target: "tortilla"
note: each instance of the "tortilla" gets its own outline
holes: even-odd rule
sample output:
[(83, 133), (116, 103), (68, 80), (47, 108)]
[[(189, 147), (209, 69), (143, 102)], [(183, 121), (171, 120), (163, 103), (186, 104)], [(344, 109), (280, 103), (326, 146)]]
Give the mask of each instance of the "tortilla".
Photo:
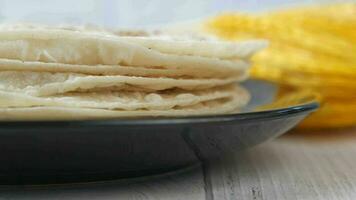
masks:
[(76, 120), (99, 119), (121, 118), (130, 117), (148, 117), (146, 116), (154, 117), (163, 116), (167, 117), (171, 116), (182, 116), (211, 115), (231, 113), (238, 112), (239, 107), (245, 104), (248, 101), (249, 95), (238, 95), (234, 93), (230, 98), (208, 101), (196, 104), (192, 106), (180, 107), (179, 106), (166, 110), (135, 110), (131, 111), (123, 110), (108, 110), (104, 109), (82, 108), (54, 107), (47, 106), (37, 107), (13, 108), (0, 108), (0, 120), (4, 121), (25, 120), (23, 121), (46, 120)]
[(243, 71), (239, 73), (235, 74), (228, 72), (224, 73), (219, 71), (210, 70), (190, 69), (160, 69), (140, 67), (135, 67), (115, 65), (98, 65), (94, 66), (88, 65), (66, 64), (58, 63), (46, 63), (34, 61), (27, 61), (25, 62), (17, 60), (4, 59), (0, 59), (0, 71), (22, 71), (45, 72), (68, 72), (85, 74), (92, 75), (118, 75), (131, 76), (154, 77), (166, 77), (177, 78), (181, 77), (196, 78), (227, 78), (233, 76), (237, 76), (241, 75), (241, 81), (243, 77), (247, 77), (247, 71)]
[(19, 92), (35, 96), (45, 96), (65, 93), (67, 92), (84, 91), (88, 91), (99, 88), (103, 90), (110, 88), (112, 91), (114, 86), (118, 90), (130, 88), (135, 91), (135, 88), (141, 89), (140, 88), (152, 91), (167, 90), (167, 89), (178, 88), (188, 90), (195, 90), (211, 88), (229, 84), (235, 82), (239, 77), (224, 79), (184, 79), (162, 78), (135, 77), (129, 76), (90, 76), (82, 74), (70, 73), (60, 73), (38, 72), (16, 71), (2, 71), (0, 74), (0, 90), (12, 92)]
[(258, 40), (241, 41), (237, 42), (227, 42), (216, 40), (212, 40), (200, 34), (198, 38), (197, 37), (177, 35), (173, 36), (161, 31), (130, 30), (125, 31), (123, 30), (110, 30), (95, 26), (74, 26), (68, 25), (52, 26), (29, 24), (3, 24), (0, 28), (2, 30), (12, 31), (17, 30), (59, 30), (65, 30), (88, 33), (89, 32), (109, 36), (113, 36), (117, 35), (122, 40), (130, 43), (134, 43), (142, 46), (156, 50), (162, 53), (181, 55), (190, 55), (206, 57), (213, 57), (226, 59), (233, 58), (248, 58), (255, 53), (260, 50), (267, 47), (268, 41), (260, 39)]
[[(23, 107), (46, 106), (54, 106), (80, 108), (94, 108), (109, 109), (113, 110), (117, 109), (122, 110), (137, 110), (141, 109), (154, 110), (167, 110), (178, 106), (182, 107), (191, 106), (203, 102), (226, 98), (230, 98), (236, 94), (243, 96), (247, 94), (245, 90), (235, 85), (229, 85), (221, 88), (217, 88), (206, 90), (189, 92), (182, 90), (172, 90), (168, 91), (151, 93), (143, 92), (133, 92), (121, 91), (117, 92), (107, 91), (87, 93), (69, 93), (47, 97), (36, 97), (19, 93), (0, 91), (0, 107)], [(239, 102), (244, 104), (247, 102)], [(246, 99), (244, 96), (242, 99)]]
[(156, 50), (162, 53), (172, 54), (177, 55), (183, 55), (198, 56), (216, 58), (225, 59), (240, 58), (245, 60), (258, 51), (267, 47), (268, 43), (266, 40), (256, 40), (237, 42), (208, 41), (182, 40), (161, 37), (150, 37), (120, 37), (120, 40), (126, 41), (132, 43), (144, 46), (148, 48)]
[(136, 44), (130, 43), (116, 36), (112, 36), (101, 34), (79, 32), (63, 30), (15, 30), (13, 31), (0, 31), (0, 58), (24, 61), (35, 61), (47, 63), (56, 63), (86, 65), (119, 65), (137, 67), (141, 67), (171, 69), (188, 69), (198, 71), (206, 71), (211, 70), (215, 72), (228, 73), (235, 75), (247, 70), (250, 64), (247, 60), (224, 60), (217, 58), (210, 58), (198, 56), (178, 55), (165, 54)]
[(183, 40), (173, 38), (155, 37), (140, 37), (118, 36), (112, 32), (102, 31), (87, 31), (83, 29), (69, 28), (55, 28), (31, 26), (23, 26), (8, 28), (0, 26), (0, 120), (70, 120), (136, 117), (213, 115), (238, 112), (249, 100), (248, 92), (236, 84), (248, 77), (249, 60), (251, 55), (267, 45), (265, 41), (250, 41), (234, 43), (211, 41)]

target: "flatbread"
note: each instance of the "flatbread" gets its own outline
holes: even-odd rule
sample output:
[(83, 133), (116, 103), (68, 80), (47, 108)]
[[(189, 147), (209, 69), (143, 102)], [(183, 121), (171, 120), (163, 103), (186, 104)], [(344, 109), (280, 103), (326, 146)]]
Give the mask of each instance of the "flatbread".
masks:
[(159, 52), (163, 53), (179, 55), (190, 55), (206, 57), (213, 57), (226, 59), (233, 58), (248, 58), (258, 51), (268, 46), (268, 41), (263, 39), (234, 42), (225, 42), (218, 40), (212, 40), (200, 34), (199, 37), (194, 37), (190, 34), (184, 35), (170, 35), (161, 31), (129, 30), (119, 30), (115, 31), (96, 26), (73, 26), (69, 25), (51, 26), (32, 24), (3, 24), (0, 28), (0, 30), (24, 30), (22, 29), (31, 30), (67, 30), (81, 32), (90, 32), (113, 36), (119, 36), (120, 40), (136, 44), (159, 51)]
[(180, 55), (165, 54), (143, 46), (128, 42), (124, 39), (117, 36), (113, 36), (96, 33), (88, 33), (64, 30), (12, 30), (8, 31), (4, 30), (0, 32), (0, 58), (25, 61), (35, 61), (49, 63), (56, 63), (84, 65), (118, 65), (140, 67), (171, 69), (188, 69), (198, 71), (206, 71), (210, 70), (226, 74), (229, 73), (235, 75), (247, 70), (250, 65), (247, 60), (225, 60), (217, 58), (210, 58), (198, 56)]
[(266, 46), (266, 41), (251, 41), (235, 43), (210, 41), (182, 40), (170, 38), (156, 37), (140, 37), (118, 36), (112, 32), (102, 31), (89, 31), (73, 28), (56, 28), (23, 26), (8, 28), (0, 26), (0, 120), (73, 120), (136, 117), (214, 115), (238, 112), (239, 108), (245, 106), (250, 98), (247, 91), (235, 84), (244, 80), (248, 77), (249, 58), (252, 54)]
[(183, 55), (198, 56), (215, 58), (226, 59), (232, 59), (240, 58), (245, 60), (255, 53), (267, 47), (269, 43), (265, 40), (256, 40), (237, 42), (208, 41), (182, 40), (177, 39), (173, 39), (170, 37), (155, 36), (147, 37), (124, 37), (124, 36), (119, 39), (128, 42), (144, 46), (148, 48), (156, 50), (162, 53), (172, 54), (177, 55)]
[(0, 71), (22, 71), (45, 72), (58, 72), (62, 73), (67, 72), (78, 73), (92, 75), (118, 75), (131, 76), (154, 77), (178, 77), (201, 78), (227, 78), (233, 76), (237, 76), (241, 75), (241, 79), (247, 76), (248, 71), (241, 71), (240, 74), (224, 73), (217, 70), (213, 70), (187, 69), (160, 69), (141, 67), (135, 67), (115, 65), (97, 65), (93, 66), (89, 65), (65, 64), (59, 63), (47, 63), (35, 61), (25, 61), (6, 59), (0, 59)]
[(178, 88), (188, 90), (195, 90), (211, 88), (230, 84), (236, 82), (240, 77), (225, 79), (184, 79), (162, 78), (135, 77), (129, 76), (90, 76), (82, 74), (70, 73), (60, 73), (38, 72), (16, 71), (2, 71), (0, 74), (0, 90), (12, 92), (18, 92), (34, 96), (46, 96), (78, 91), (87, 92), (99, 88), (103, 90), (111, 89), (112, 91), (116, 86), (116, 90), (122, 90), (130, 88), (131, 90), (142, 89), (146, 89), (151, 91), (168, 90), (166, 89)]
[[(116, 92), (108, 91), (85, 93), (69, 93), (47, 97), (36, 97), (19, 93), (0, 91), (0, 107), (6, 108), (7, 107), (23, 107), (46, 106), (54, 106), (78, 108), (96, 108), (116, 110), (138, 110), (142, 109), (153, 110), (168, 110), (178, 106), (183, 107), (191, 106), (203, 102), (227, 98), (230, 98), (237, 94), (243, 99), (247, 100), (246, 96), (247, 92), (243, 89), (234, 84), (232, 85), (206, 90), (188, 92), (183, 90), (173, 90), (153, 93), (141, 92), (132, 92), (122, 91)], [(241, 105), (235, 105), (239, 107), (247, 103), (242, 101), (240, 101)]]
[(248, 100), (249, 96), (235, 93), (230, 98), (226, 98), (199, 103), (192, 106), (180, 107), (176, 107), (166, 110), (136, 110), (130, 111), (86, 108), (51, 107), (47, 106), (39, 107), (17, 108), (0, 108), (0, 121), (27, 121), (44, 120), (48, 121), (53, 120), (77, 120), (100, 119), (120, 118), (131, 117), (153, 117), (164, 116), (169, 117), (185, 116), (208, 115), (224, 114), (238, 112), (240, 106), (244, 105)]

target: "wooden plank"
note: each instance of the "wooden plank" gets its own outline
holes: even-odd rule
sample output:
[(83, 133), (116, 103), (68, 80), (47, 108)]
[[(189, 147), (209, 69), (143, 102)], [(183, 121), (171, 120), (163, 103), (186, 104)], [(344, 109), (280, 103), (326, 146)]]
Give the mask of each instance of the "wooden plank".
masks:
[(274, 199), (272, 200), (286, 199), (290, 200), (297, 199), (331, 199), (335, 200), (356, 199), (356, 129), (340, 131), (330, 133), (316, 133), (294, 134), (272, 141), (236, 155), (234, 157), (210, 163), (205, 169), (209, 174), (215, 200), (216, 199)]

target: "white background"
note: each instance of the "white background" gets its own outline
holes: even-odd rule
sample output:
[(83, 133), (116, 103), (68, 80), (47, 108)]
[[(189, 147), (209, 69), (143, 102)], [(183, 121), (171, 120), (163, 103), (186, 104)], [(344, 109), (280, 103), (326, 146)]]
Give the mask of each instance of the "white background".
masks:
[(235, 10), (245, 12), (255, 12), (268, 10), (302, 4), (325, 3), (335, 2), (338, 0), (0, 0), (0, 21), (25, 21), (47, 23), (65, 23), (76, 24), (89, 23), (112, 27), (139, 27), (164, 24), (202, 18), (226, 10)]

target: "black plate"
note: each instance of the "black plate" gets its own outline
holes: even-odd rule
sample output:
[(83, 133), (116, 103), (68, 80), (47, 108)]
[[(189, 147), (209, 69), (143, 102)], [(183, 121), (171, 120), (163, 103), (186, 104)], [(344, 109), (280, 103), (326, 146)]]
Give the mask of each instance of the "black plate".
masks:
[[(55, 183), (102, 180), (132, 177), (161, 173), (189, 166), (200, 161), (210, 160), (218, 156), (226, 156), (233, 152), (255, 145), (272, 138), (278, 136), (293, 127), (319, 106), (311, 97), (300, 97), (288, 103), (284, 102), (282, 108), (277, 102), (281, 100), (275, 98), (276, 87), (272, 84), (261, 81), (249, 81), (244, 85), (252, 92), (252, 101), (243, 113), (217, 116), (178, 118), (125, 119), (115, 120), (85, 121), (39, 122), (0, 122), (0, 184), (24, 184)], [(262, 105), (270, 105), (261, 111), (252, 111)]]

